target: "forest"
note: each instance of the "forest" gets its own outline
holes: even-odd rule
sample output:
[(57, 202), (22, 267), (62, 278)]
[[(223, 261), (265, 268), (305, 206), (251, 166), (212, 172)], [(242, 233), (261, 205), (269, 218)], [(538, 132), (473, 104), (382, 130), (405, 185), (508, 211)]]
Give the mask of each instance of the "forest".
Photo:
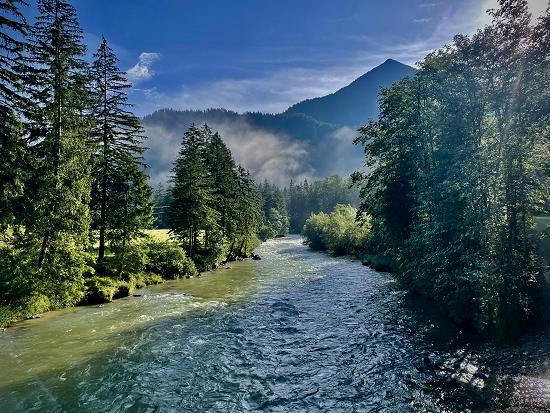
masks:
[[(89, 61), (75, 8), (66, 0), (39, 0), (38, 15), (32, 23), (24, 18), (25, 1), (9, 0), (0, 5), (5, 18), (1, 24), (0, 99), (0, 323), (75, 304), (103, 302), (131, 294), (137, 288), (166, 279), (193, 276), (232, 260), (250, 257), (261, 241), (301, 232), (310, 247), (340, 255), (358, 255), (366, 265), (395, 273), (403, 286), (432, 300), (455, 321), (489, 335), (516, 336), (536, 315), (536, 305), (543, 281), (544, 262), (535, 229), (535, 217), (550, 213), (549, 94), (540, 92), (548, 89), (549, 68), (550, 14), (532, 21), (525, 1), (501, 1), (500, 9), (489, 11), (493, 22), (471, 36), (456, 35), (453, 43), (426, 56), (415, 72), (381, 91), (379, 101), (380, 116), (359, 128), (355, 143), (364, 149), (366, 168), (349, 179), (336, 176), (279, 187), (268, 182), (255, 183), (249, 171), (237, 164), (221, 135), (206, 124), (182, 130), (182, 143), (167, 185), (151, 188), (144, 159), (146, 136), (140, 119), (134, 115), (127, 95), (132, 86), (105, 37)], [(160, 238), (151, 228), (164, 229)]]
[(550, 98), (548, 82), (550, 78), (550, 15), (548, 11), (537, 21), (532, 21), (525, 1), (502, 1), (499, 9), (489, 11), (493, 22), (471, 36), (456, 35), (453, 44), (431, 53), (422, 61), (416, 74), (383, 90), (380, 96), (380, 117), (361, 127), (356, 143), (363, 146), (369, 173), (354, 173), (354, 181), (362, 187), (360, 213), (369, 216), (370, 231), (365, 250), (390, 266), (404, 286), (431, 299), (456, 322), (470, 326), (483, 333), (504, 338), (516, 335), (538, 316), (536, 303), (543, 283), (543, 263), (534, 228), (536, 216), (550, 213)]
[[(0, 4), (3, 14), (0, 51), (7, 57), (0, 60), (0, 123), (2, 138), (0, 147), (0, 324), (5, 325), (18, 318), (30, 317), (49, 310), (80, 304), (100, 303), (132, 294), (135, 288), (169, 279), (196, 275), (225, 261), (248, 256), (259, 241), (257, 236), (264, 221), (260, 211), (261, 195), (246, 170), (236, 164), (220, 136), (208, 128), (191, 126), (184, 136), (179, 156), (173, 166), (172, 196), (167, 206), (168, 236), (151, 235), (154, 199), (143, 158), (146, 138), (139, 118), (133, 115), (127, 92), (132, 86), (118, 66), (118, 58), (104, 37), (90, 63), (85, 62), (86, 48), (74, 7), (64, 0), (43, 0), (38, 3), (39, 14), (33, 24), (27, 22), (22, 11), (25, 1), (11, 0)], [(274, 232), (284, 234), (288, 224)], [(265, 237), (275, 235), (264, 228)]]

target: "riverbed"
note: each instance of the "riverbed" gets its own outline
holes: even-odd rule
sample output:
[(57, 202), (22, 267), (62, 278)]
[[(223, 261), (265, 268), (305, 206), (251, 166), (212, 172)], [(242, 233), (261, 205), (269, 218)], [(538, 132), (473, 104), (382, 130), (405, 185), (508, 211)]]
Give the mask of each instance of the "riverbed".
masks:
[(0, 334), (0, 412), (379, 412), (543, 412), (550, 411), (550, 333), (542, 324), (514, 346), (500, 347), (486, 342), (448, 322), (428, 304), (401, 291), (391, 275), (370, 270), (351, 258), (335, 258), (307, 249), (298, 235), (266, 242), (256, 250), (263, 260), (232, 263), (230, 269), (220, 269), (195, 279), (174, 281), (140, 290), (140, 297), (128, 297), (103, 306), (78, 307), (46, 314), (40, 319), (21, 322)]

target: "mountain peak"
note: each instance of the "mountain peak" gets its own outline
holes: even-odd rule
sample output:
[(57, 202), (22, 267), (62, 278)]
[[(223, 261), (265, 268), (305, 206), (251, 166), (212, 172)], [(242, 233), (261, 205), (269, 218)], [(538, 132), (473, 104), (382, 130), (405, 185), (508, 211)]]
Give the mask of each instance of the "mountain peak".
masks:
[(375, 67), (343, 88), (327, 96), (305, 100), (290, 107), (286, 112), (293, 113), (303, 113), (318, 120), (334, 124), (349, 126), (355, 128), (378, 115), (378, 94), (381, 87), (387, 87), (400, 80), (415, 73), (416, 69), (390, 58)]
[(404, 65), (404, 64), (398, 61), (391, 58), (389, 58), (386, 60), (380, 65), (378, 66), (382, 66), (390, 64), (395, 64)]

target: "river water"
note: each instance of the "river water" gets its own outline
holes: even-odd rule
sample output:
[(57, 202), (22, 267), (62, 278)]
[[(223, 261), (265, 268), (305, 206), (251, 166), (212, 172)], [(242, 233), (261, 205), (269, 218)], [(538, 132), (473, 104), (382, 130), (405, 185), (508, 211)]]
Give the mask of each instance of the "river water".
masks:
[(514, 347), (497, 347), (477, 340), (439, 317), (429, 306), (399, 290), (391, 275), (376, 272), (351, 259), (335, 258), (308, 250), (297, 236), (265, 242), (257, 251), (263, 260), (238, 262), (197, 279), (171, 282), (139, 291), (142, 297), (129, 297), (104, 306), (82, 307), (45, 314), (41, 319), (22, 322), (0, 334), (0, 412), (236, 412), (255, 411), (278, 412), (500, 412), (550, 412), (550, 344), (548, 328), (540, 327)]

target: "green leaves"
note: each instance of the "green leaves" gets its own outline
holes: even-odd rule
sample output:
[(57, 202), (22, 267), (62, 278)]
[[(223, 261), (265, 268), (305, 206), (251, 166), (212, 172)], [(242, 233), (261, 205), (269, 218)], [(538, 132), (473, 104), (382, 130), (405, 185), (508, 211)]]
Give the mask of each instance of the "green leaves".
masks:
[(195, 262), (200, 270), (208, 269), (226, 259), (246, 255), (251, 241), (255, 238), (259, 223), (260, 201), (247, 171), (236, 165), (229, 150), (225, 145), (218, 133), (213, 133), (207, 125), (201, 128), (192, 125), (185, 134), (179, 154), (174, 164), (172, 182), (172, 201), (169, 212), (169, 220), (171, 232), (186, 249), (188, 254)]
[(359, 253), (365, 246), (370, 227), (368, 222), (360, 222), (356, 221), (357, 210), (349, 205), (338, 204), (330, 214), (322, 212), (312, 215), (307, 219), (302, 232), (308, 245), (313, 249), (322, 251), (326, 250), (336, 255), (350, 255)]
[(405, 285), (432, 298), (457, 321), (472, 324), (481, 331), (498, 334), (506, 331), (514, 334), (532, 314), (534, 298), (533, 280), (538, 269), (531, 228), (533, 214), (543, 212), (548, 202), (548, 185), (550, 152), (547, 143), (547, 122), (550, 111), (544, 96), (548, 96), (548, 59), (541, 59), (542, 55), (548, 56), (548, 48), (539, 42), (548, 36), (547, 16), (535, 27), (530, 25), (525, 1), (502, 1), (500, 9), (492, 11), (493, 23), (472, 36), (456, 36), (453, 45), (437, 51), (426, 57), (415, 77), (399, 82), (381, 92), (379, 119), (362, 127), (356, 143), (364, 146), (369, 174), (355, 174), (355, 181), (362, 183), (362, 211), (372, 217), (373, 225), (372, 237), (380, 255), (391, 255), (401, 263), (401, 278)]

